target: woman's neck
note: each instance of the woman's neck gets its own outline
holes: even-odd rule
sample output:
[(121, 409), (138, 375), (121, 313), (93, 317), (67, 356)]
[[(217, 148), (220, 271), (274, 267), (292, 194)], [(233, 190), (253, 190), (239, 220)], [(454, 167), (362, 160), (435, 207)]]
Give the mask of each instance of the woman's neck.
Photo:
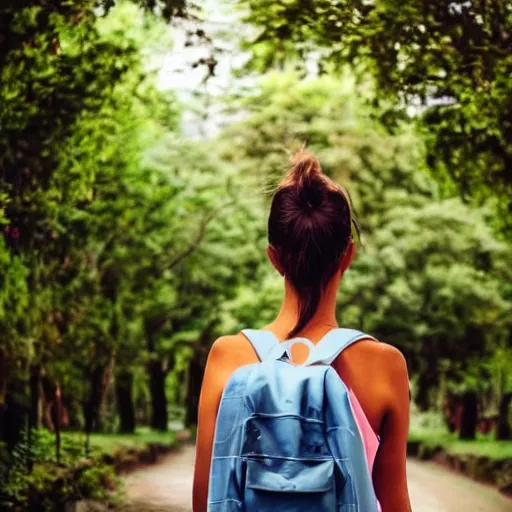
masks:
[[(306, 334), (315, 336), (337, 326), (336, 315), (336, 303), (337, 291), (340, 283), (341, 275), (337, 273), (328, 284), (320, 300), (319, 307), (314, 315), (299, 335)], [(290, 330), (296, 325), (299, 315), (299, 306), (298, 296), (289, 281), (285, 277), (284, 284), (284, 296), (280, 311), (274, 321), (273, 321), (266, 327), (274, 332), (280, 339), (284, 339)]]

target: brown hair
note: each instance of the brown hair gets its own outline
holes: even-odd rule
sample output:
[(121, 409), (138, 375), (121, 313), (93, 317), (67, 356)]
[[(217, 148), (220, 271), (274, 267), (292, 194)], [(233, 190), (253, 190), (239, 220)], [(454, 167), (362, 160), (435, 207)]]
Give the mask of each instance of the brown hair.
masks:
[(350, 243), (352, 218), (349, 201), (343, 190), (322, 172), (319, 161), (313, 153), (302, 149), (295, 155), (290, 169), (276, 190), (272, 200), (268, 222), (268, 242), (275, 248), (285, 276), (295, 289), (299, 297), (299, 318), (296, 325), (288, 334), (287, 338), (293, 338), (306, 326), (317, 310), (324, 289), (339, 267), (340, 260)]

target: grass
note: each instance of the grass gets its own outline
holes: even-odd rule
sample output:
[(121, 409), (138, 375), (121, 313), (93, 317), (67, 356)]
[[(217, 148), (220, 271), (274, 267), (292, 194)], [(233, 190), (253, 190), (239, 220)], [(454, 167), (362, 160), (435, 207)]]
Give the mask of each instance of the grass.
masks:
[(441, 429), (411, 428), (409, 440), (420, 442), (428, 446), (439, 446), (449, 453), (459, 455), (473, 455), (487, 457), (493, 460), (499, 460), (512, 459), (512, 440), (504, 441), (496, 441), (491, 434), (486, 435), (478, 433), (475, 441), (463, 440), (459, 440), (457, 434)]
[[(129, 449), (138, 448), (142, 448), (150, 444), (173, 445), (176, 441), (176, 432), (163, 432), (151, 430), (149, 428), (139, 427), (134, 434), (111, 434), (95, 433), (91, 434), (90, 441), (91, 448), (104, 452), (111, 453), (120, 448)], [(82, 432), (67, 432), (62, 435), (67, 436), (73, 440), (85, 443), (85, 434)]]
[(477, 439), (476, 441), (466, 441), (456, 440), (447, 445), (447, 452), (455, 454), (470, 454), (488, 457), (493, 460), (497, 460), (512, 459), (512, 441), (501, 441), (481, 439)]

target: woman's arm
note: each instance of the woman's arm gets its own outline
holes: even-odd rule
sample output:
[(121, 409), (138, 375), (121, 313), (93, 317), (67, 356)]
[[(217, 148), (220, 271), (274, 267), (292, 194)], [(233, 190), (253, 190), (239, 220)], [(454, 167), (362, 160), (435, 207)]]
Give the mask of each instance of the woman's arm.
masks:
[(387, 409), (381, 429), (381, 443), (376, 458), (373, 473), (374, 486), (383, 512), (410, 512), (411, 508), (407, 485), (406, 466), (406, 452), (409, 424), (410, 401), (408, 372), (405, 360), (398, 350), (390, 347), (383, 364), (389, 377), (389, 396)]
[(209, 353), (202, 385), (199, 404), (197, 437), (196, 442), (196, 451), (193, 488), (193, 512), (207, 512), (208, 485), (214, 438), (216, 419), (224, 386), (233, 371), (230, 353), (227, 346), (231, 342), (227, 336), (216, 340)]

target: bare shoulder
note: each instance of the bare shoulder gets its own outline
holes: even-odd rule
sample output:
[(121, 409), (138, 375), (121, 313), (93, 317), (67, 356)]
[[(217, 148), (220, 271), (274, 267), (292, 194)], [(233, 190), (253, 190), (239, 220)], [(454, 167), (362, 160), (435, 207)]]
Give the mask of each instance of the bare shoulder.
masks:
[(365, 376), (369, 373), (374, 376), (374, 381), (379, 381), (382, 385), (386, 382), (390, 384), (393, 388), (406, 386), (408, 390), (409, 384), (407, 366), (406, 361), (402, 353), (395, 347), (387, 343), (369, 339), (367, 340), (362, 340), (351, 347), (346, 351), (353, 351), (352, 361), (356, 359), (357, 366), (364, 369)]
[(227, 351), (232, 348), (234, 344), (241, 341), (240, 338), (244, 336), (240, 334), (233, 335), (223, 335), (217, 338), (212, 345), (210, 351), (213, 353), (221, 353)]
[(391, 374), (399, 373), (400, 374), (407, 374), (407, 366), (406, 361), (401, 351), (395, 347), (384, 342), (379, 342), (377, 343), (373, 343), (374, 349), (377, 352), (378, 356), (382, 361), (385, 367), (389, 370)]
[(215, 340), (210, 350), (209, 359), (218, 362), (239, 364), (251, 359), (251, 356), (255, 357), (254, 353), (250, 344), (246, 338), (241, 332), (236, 334), (221, 336)]
[(380, 361), (380, 368), (381, 374), (387, 384), (390, 395), (390, 402), (394, 404), (400, 404), (400, 407), (404, 407), (406, 402), (409, 403), (410, 393), (410, 388), (407, 364), (405, 358), (400, 350), (389, 344), (383, 342), (373, 343), (376, 356)]
[[(368, 339), (369, 340), (362, 340), (352, 346), (357, 350), (368, 360), (378, 363), (380, 367), (387, 367), (393, 371), (397, 371), (406, 370), (406, 362), (404, 357), (400, 350), (393, 346), (385, 342)], [(353, 347), (349, 347), (350, 350)]]

